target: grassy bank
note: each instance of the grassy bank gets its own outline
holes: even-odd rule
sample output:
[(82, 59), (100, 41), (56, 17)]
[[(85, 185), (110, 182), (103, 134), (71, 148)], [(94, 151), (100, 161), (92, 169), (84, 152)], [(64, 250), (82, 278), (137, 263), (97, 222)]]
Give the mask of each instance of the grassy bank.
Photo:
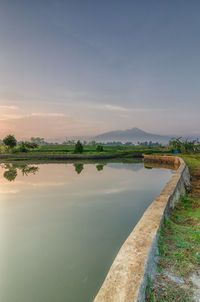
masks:
[(0, 154), (0, 161), (23, 161), (21, 160), (28, 161), (38, 160), (45, 161), (67, 161), (94, 160), (106, 160), (124, 158), (128, 159), (135, 158), (140, 158), (140, 160), (143, 156), (142, 153), (132, 153), (122, 152), (124, 153), (119, 153), (101, 154), (103, 153), (95, 154), (44, 154), (32, 154), (28, 153), (18, 154)]
[(160, 258), (158, 266), (158, 272), (154, 280), (149, 282), (146, 292), (146, 301), (164, 302), (165, 301), (200, 301), (194, 298), (196, 294), (197, 290), (194, 283), (200, 281), (200, 277), (198, 280), (198, 272), (200, 269), (200, 193), (199, 189), (200, 185), (200, 154), (195, 155), (181, 155), (189, 167), (192, 178), (191, 181), (191, 192), (186, 196), (181, 198), (180, 202), (173, 211), (168, 219), (164, 224), (161, 230), (159, 240), (159, 254)]
[(84, 145), (82, 153), (74, 153), (74, 146), (64, 145), (44, 145), (32, 150), (28, 150), (27, 152), (15, 152), (15, 148), (8, 153), (0, 152), (0, 160), (4, 160), (8, 161), (19, 160), (50, 160), (48, 161), (57, 160), (74, 160), (101, 159), (124, 158), (134, 158), (132, 157), (142, 158), (144, 154), (163, 154), (168, 152), (167, 148), (163, 147), (154, 147), (150, 148), (149, 146), (140, 147), (142, 146), (103, 146), (103, 151), (98, 152), (96, 146), (92, 146)]

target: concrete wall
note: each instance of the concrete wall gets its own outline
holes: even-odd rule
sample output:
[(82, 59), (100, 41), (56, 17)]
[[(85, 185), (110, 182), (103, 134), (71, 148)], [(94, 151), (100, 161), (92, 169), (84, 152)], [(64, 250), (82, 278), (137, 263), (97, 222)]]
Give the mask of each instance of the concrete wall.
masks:
[(151, 163), (168, 163), (173, 164), (178, 167), (176, 171), (160, 194), (149, 207), (146, 211), (121, 248), (114, 261), (103, 284), (93, 302), (135, 302), (144, 301), (145, 297), (145, 291), (147, 283), (147, 277), (150, 276), (152, 278), (156, 270), (156, 255), (158, 255), (157, 241), (158, 243), (159, 230), (165, 217), (169, 214), (171, 208), (173, 208), (178, 201), (181, 194), (184, 194), (190, 185), (190, 177), (188, 168), (182, 159), (177, 157), (159, 156), (144, 156), (144, 161)]

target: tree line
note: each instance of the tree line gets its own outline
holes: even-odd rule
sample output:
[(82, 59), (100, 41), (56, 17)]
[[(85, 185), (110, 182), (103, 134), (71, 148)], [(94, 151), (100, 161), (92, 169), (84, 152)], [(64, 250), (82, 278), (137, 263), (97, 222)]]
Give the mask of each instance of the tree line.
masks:
[[(29, 141), (23, 141), (17, 142), (17, 141), (14, 135), (9, 134), (3, 139), (3, 143), (6, 149), (5, 151), (10, 152), (16, 153), (19, 152), (27, 152), (37, 148), (42, 144), (44, 143), (44, 139), (42, 138), (36, 137), (38, 138), (31, 137), (31, 140)], [(84, 145), (79, 140), (75, 143), (74, 148), (74, 153), (83, 153), (84, 149)], [(104, 150), (103, 146), (101, 145), (97, 145), (96, 147), (96, 151), (99, 152), (103, 152)]]

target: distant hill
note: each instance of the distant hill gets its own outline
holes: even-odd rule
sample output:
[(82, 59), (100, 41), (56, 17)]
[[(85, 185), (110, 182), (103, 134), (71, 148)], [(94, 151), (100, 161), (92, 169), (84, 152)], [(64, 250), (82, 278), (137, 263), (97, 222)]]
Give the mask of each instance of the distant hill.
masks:
[(170, 136), (165, 136), (146, 132), (138, 128), (134, 127), (135, 128), (124, 130), (120, 130), (112, 131), (101, 134), (94, 137), (94, 140), (98, 142), (118, 141), (119, 141), (123, 143), (127, 142), (131, 142), (137, 144), (137, 142), (142, 142), (147, 141), (158, 142), (163, 144), (167, 144), (171, 138)]

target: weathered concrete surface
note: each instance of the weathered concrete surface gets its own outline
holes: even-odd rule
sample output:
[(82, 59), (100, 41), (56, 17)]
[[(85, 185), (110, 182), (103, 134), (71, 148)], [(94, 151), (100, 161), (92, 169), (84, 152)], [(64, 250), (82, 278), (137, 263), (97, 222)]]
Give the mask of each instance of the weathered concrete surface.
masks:
[(178, 168), (160, 194), (148, 208), (138, 223), (121, 248), (111, 267), (105, 280), (94, 301), (95, 302), (140, 302), (145, 300), (145, 290), (147, 283), (147, 276), (153, 277), (156, 269), (156, 255), (158, 255), (157, 243), (160, 227), (163, 221), (164, 217), (168, 215), (170, 208), (173, 208), (179, 199), (180, 195), (185, 193), (185, 190), (190, 186), (190, 177), (188, 169), (183, 160), (177, 157), (159, 156), (144, 156), (144, 162), (153, 162), (168, 163), (176, 165)]

